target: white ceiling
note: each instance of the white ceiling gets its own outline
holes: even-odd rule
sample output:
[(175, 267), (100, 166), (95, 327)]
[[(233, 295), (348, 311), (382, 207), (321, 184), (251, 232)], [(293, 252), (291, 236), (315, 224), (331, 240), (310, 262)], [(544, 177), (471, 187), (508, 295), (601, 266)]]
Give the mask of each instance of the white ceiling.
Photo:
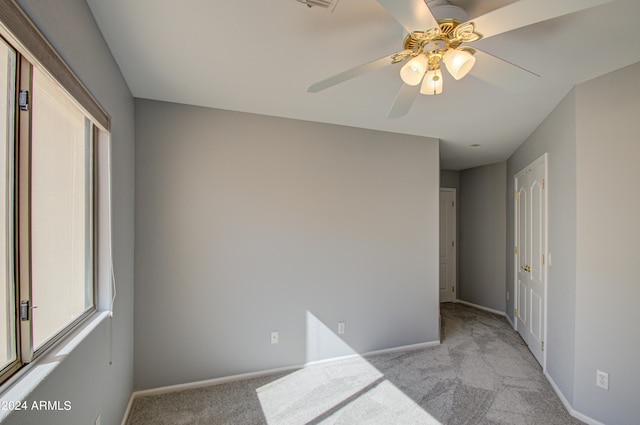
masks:
[[(314, 94), (306, 93), (309, 85), (337, 73), (402, 49), (403, 29), (375, 0), (341, 0), (333, 13), (321, 8), (310, 8), (293, 0), (255, 0), (233, 1), (209, 0), (88, 0), (89, 5), (135, 97), (431, 137), (441, 139), (442, 169), (462, 169), (504, 160), (525, 140), (575, 84), (640, 61), (640, 0), (620, 0), (502, 34), (474, 43), (476, 47), (542, 76), (532, 89), (522, 94), (510, 94), (472, 76), (456, 81), (445, 75), (443, 95), (435, 96), (419, 95), (408, 115), (397, 119), (387, 119), (388, 112), (401, 85), (398, 65), (386, 67)], [(471, 19), (515, 0), (450, 0), (466, 9)]]

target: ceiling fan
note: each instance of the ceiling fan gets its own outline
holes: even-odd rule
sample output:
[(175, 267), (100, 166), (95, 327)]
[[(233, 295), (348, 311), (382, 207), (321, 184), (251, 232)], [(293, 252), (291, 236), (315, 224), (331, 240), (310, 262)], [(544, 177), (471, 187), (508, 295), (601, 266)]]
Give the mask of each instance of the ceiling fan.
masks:
[(529, 71), (468, 45), (482, 38), (487, 38), (529, 25), (603, 4), (614, 0), (520, 0), (469, 21), (464, 10), (444, 0), (377, 0), (408, 32), (402, 50), (343, 72), (311, 85), (307, 91), (314, 93), (328, 88), (363, 74), (386, 66), (406, 62), (399, 72), (403, 84), (389, 113), (388, 118), (397, 118), (407, 114), (417, 94), (436, 95), (442, 93), (443, 87), (442, 64), (456, 81), (469, 74), (512, 92), (521, 92), (532, 86), (539, 76)]

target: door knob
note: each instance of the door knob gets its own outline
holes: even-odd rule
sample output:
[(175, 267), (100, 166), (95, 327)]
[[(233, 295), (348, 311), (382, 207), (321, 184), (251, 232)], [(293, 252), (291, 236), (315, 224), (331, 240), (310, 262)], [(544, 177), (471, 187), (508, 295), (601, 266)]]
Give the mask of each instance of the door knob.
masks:
[(527, 272), (531, 272), (531, 270), (530, 266), (526, 265), (523, 268), (524, 271)]

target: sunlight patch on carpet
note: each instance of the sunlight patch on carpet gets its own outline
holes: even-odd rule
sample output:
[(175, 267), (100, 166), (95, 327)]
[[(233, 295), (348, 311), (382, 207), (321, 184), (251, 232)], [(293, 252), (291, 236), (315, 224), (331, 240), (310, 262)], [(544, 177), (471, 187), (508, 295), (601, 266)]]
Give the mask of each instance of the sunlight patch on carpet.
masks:
[(351, 424), (356, 423), (379, 424), (400, 423), (404, 424), (441, 425), (438, 421), (394, 385), (385, 378), (383, 374), (362, 357), (313, 314), (307, 311), (307, 364), (301, 369), (260, 387), (256, 391), (266, 422), (271, 425), (296, 424)]

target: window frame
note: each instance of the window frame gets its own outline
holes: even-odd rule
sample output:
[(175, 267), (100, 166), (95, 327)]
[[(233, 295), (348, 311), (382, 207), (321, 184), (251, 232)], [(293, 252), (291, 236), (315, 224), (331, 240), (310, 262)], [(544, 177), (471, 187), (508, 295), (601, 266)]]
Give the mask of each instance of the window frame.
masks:
[(17, 51), (10, 44), (6, 43), (13, 52), (13, 66), (11, 101), (7, 112), (11, 111), (7, 140), (6, 162), (8, 166), (6, 188), (6, 206), (7, 243), (6, 247), (7, 251), (6, 263), (8, 284), (12, 287), (11, 293), (13, 304), (10, 310), (13, 321), (13, 338), (15, 359), (4, 366), (0, 371), (0, 382), (3, 382), (22, 367), (21, 360), (21, 344), (20, 335), (17, 331), (18, 323), (18, 317), (17, 307), (19, 303), (19, 296), (16, 283), (16, 228), (15, 224), (16, 220), (16, 178), (15, 157), (16, 123), (18, 119), (16, 112), (16, 97), (15, 92), (18, 79), (17, 63), (19, 58)]
[(52, 78), (58, 82), (98, 126), (108, 133), (110, 129), (110, 117), (80, 80), (64, 61), (44, 36), (14, 0), (0, 1), (0, 35), (17, 51), (27, 58), (31, 63), (39, 65), (44, 70), (49, 73)]
[[(110, 118), (14, 0), (0, 2), (0, 37), (15, 53), (15, 90), (13, 102), (13, 139), (10, 143), (8, 162), (10, 166), (8, 188), (11, 205), (8, 209), (11, 215), (7, 220), (10, 225), (11, 250), (7, 258), (14, 291), (14, 317), (16, 360), (7, 364), (0, 372), (0, 386), (4, 386), (21, 368), (43, 356), (52, 349), (63, 339), (82, 326), (99, 308), (98, 263), (100, 255), (98, 235), (100, 231), (99, 218), (100, 140), (109, 135)], [(92, 280), (92, 305), (35, 350), (33, 346), (31, 310), (28, 322), (20, 319), (20, 301), (26, 299), (31, 300), (31, 125), (31, 112), (20, 111), (18, 97), (21, 90), (28, 90), (29, 95), (33, 94), (33, 71), (35, 67), (49, 76), (81, 110), (90, 124), (90, 129), (85, 130), (90, 138), (89, 149), (85, 162), (89, 174), (86, 203), (89, 208), (86, 218), (89, 222), (87, 247), (91, 251), (85, 261), (91, 263), (86, 275)]]

